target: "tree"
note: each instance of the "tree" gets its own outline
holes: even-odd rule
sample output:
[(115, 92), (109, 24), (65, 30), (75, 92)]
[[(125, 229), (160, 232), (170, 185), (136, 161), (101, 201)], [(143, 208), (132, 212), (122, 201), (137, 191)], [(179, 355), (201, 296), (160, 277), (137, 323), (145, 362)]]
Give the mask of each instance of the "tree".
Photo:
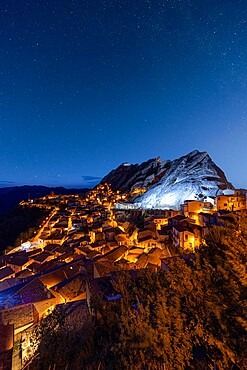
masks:
[(48, 316), (41, 321), (37, 326), (32, 339), (35, 348), (34, 359), (29, 368), (35, 370), (58, 369), (90, 369), (93, 362), (93, 341), (92, 343), (93, 333), (92, 323), (89, 317), (85, 318), (84, 312), (77, 308), (68, 318), (66, 315), (64, 309), (58, 307)]

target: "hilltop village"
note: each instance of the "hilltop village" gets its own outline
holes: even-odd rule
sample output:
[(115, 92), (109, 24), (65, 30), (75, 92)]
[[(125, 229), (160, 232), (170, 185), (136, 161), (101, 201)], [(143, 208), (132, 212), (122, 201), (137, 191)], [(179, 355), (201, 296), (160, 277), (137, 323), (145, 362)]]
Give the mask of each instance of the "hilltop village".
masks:
[(233, 220), (246, 210), (246, 190), (235, 190), (231, 194), (219, 195), (213, 201), (187, 200), (179, 210), (142, 210), (131, 206), (131, 199), (145, 190), (137, 189), (131, 194), (113, 191), (109, 184), (101, 184), (85, 195), (50, 195), (42, 198), (20, 203), (20, 206), (39, 207), (49, 211), (49, 215), (39, 227), (31, 240), (25, 240), (21, 245), (0, 257), (0, 330), (2, 334), (0, 344), (0, 362), (4, 363), (3, 369), (21, 369), (28, 362), (32, 355), (31, 335), (33, 328), (57, 306), (67, 307), (75, 305), (73, 312), (82, 311), (85, 316), (90, 315), (90, 298), (95, 291), (101, 291), (107, 300), (113, 300), (118, 298), (113, 290), (109, 289), (109, 282), (118, 271), (125, 270), (135, 271), (146, 268), (168, 270), (170, 262), (177, 258), (182, 258), (188, 261), (193, 258), (193, 252), (203, 244), (211, 225), (224, 225), (224, 222)]

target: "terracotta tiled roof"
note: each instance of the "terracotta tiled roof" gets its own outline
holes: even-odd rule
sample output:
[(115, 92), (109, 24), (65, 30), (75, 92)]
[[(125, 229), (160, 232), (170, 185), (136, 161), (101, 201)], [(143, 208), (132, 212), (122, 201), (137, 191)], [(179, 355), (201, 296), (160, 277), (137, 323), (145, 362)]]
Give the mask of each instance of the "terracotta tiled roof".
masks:
[(4, 279), (14, 274), (14, 270), (10, 267), (5, 267), (1, 269), (0, 270), (0, 280)]
[(193, 233), (193, 232), (181, 224), (179, 224), (172, 227), (179, 232), (185, 232), (185, 231)]
[(18, 254), (14, 253), (12, 254), (11, 254), (4, 256), (4, 258), (7, 264), (18, 265), (16, 266), (21, 266), (25, 265), (28, 261), (28, 258), (25, 252), (25, 254)]
[(65, 299), (69, 301), (74, 300), (78, 297), (85, 293), (86, 289), (86, 274), (84, 273), (80, 273), (70, 278), (65, 280), (62, 282), (51, 288), (51, 290), (55, 290), (57, 292)]
[(35, 278), (30, 281), (18, 285), (1, 292), (0, 297), (1, 298), (0, 303), (0, 307), (4, 308), (7, 307), (13, 307), (19, 305), (27, 304), (49, 299), (50, 298), (54, 298), (50, 291), (47, 290), (42, 282), (39, 279)]
[(36, 262), (43, 263), (46, 259), (50, 257), (51, 259), (51, 254), (46, 252), (42, 252), (42, 253), (36, 255), (31, 258)]
[(127, 250), (128, 250), (126, 246), (119, 246), (103, 256), (110, 262), (114, 262), (123, 257), (124, 257), (125, 254)]

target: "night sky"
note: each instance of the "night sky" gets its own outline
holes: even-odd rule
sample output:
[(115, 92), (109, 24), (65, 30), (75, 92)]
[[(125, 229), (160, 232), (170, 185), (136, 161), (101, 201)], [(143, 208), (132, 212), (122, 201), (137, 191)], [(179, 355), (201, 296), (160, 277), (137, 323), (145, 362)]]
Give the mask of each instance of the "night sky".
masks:
[(1, 50), (0, 75), (0, 186), (10, 186), (26, 184), (59, 185), (83, 187), (92, 184), (122, 162), (138, 163), (159, 156), (163, 160), (177, 158), (195, 149), (208, 152), (217, 165), (221, 167), (229, 180), (237, 187), (247, 187), (247, 9), (247, 0), (138, 0), (38, 0), (1, 0), (0, 5), (1, 18), (0, 29)]

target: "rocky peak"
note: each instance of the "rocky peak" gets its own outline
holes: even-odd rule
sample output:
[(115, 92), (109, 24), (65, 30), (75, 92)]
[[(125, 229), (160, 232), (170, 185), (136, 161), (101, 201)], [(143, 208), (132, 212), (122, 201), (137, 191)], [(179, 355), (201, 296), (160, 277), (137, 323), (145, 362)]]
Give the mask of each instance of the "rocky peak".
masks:
[(212, 160), (208, 153), (195, 150), (186, 155), (174, 160), (161, 161), (160, 157), (146, 161), (140, 164), (128, 164), (128, 166), (123, 164), (103, 178), (102, 182), (106, 182), (112, 185), (113, 190), (119, 189), (125, 191), (130, 191), (136, 188), (144, 187), (148, 191), (137, 200), (142, 208), (176, 208), (187, 199), (198, 199), (198, 196), (202, 197), (210, 196), (215, 197), (219, 190), (224, 189), (233, 189), (232, 184), (228, 182), (224, 173)]

